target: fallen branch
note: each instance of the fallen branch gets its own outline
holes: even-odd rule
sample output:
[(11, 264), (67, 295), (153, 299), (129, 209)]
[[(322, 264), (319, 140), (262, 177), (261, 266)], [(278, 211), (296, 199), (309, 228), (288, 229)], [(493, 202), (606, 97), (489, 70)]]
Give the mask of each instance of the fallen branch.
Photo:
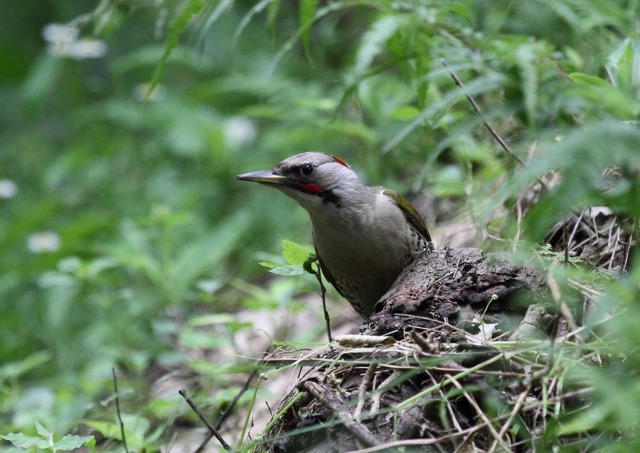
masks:
[(180, 389), (179, 393), (185, 400), (196, 414), (201, 420), (209, 430), (216, 438), (220, 443), (224, 449), (230, 451), (231, 449), (230, 445), (225, 441), (215, 428), (207, 419), (197, 407), (190, 397), (189, 397), (184, 389)]

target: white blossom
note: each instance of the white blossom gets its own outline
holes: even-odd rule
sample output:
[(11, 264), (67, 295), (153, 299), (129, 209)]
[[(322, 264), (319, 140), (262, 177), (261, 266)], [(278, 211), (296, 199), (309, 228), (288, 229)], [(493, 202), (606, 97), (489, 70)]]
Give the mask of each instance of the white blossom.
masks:
[(41, 231), (30, 234), (27, 240), (27, 248), (33, 253), (39, 254), (42, 253), (53, 252), (59, 250), (61, 245), (61, 240), (58, 234), (52, 231)]
[(9, 199), (15, 197), (18, 191), (18, 187), (16, 183), (12, 180), (8, 179), (0, 179), (0, 198)]
[(257, 134), (257, 128), (253, 121), (245, 117), (233, 117), (226, 120), (223, 127), (224, 132), (228, 145), (233, 148), (238, 148), (250, 144), (254, 139)]

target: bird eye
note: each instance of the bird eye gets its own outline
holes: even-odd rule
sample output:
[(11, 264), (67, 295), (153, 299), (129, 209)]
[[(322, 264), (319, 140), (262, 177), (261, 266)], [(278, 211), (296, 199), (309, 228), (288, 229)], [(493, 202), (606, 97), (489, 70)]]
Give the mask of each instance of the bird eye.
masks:
[(310, 175), (313, 171), (313, 166), (310, 164), (304, 164), (301, 169), (302, 173), (306, 175)]

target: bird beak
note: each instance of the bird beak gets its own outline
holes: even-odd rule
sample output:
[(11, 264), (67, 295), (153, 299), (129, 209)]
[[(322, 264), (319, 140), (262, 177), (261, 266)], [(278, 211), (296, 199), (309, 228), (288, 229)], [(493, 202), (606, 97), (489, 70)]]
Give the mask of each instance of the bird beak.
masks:
[(279, 185), (289, 178), (276, 173), (272, 170), (267, 170), (265, 171), (259, 171), (237, 175), (237, 179), (243, 181), (255, 182), (263, 184), (272, 185)]

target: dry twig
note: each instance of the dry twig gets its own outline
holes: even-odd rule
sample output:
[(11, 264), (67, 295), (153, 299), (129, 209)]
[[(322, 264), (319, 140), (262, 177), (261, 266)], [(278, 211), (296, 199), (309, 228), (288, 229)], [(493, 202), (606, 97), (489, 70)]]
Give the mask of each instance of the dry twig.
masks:
[(216, 438), (220, 443), (224, 449), (230, 451), (231, 447), (218, 432), (215, 427), (211, 424), (188, 395), (184, 389), (180, 389), (179, 393), (185, 400), (196, 414), (201, 420), (209, 430)]
[(126, 453), (128, 453), (128, 449), (126, 439), (124, 425), (121, 415), (117, 382), (117, 378), (115, 368), (112, 368), (112, 373), (114, 386), (115, 400), (116, 407), (117, 413), (117, 417), (119, 422), (122, 439), (123, 446)]
[(380, 445), (381, 443), (367, 428), (349, 414), (343, 411), (341, 407), (343, 403), (337, 395), (330, 393), (327, 389), (323, 388), (313, 381), (304, 381), (302, 388), (314, 396), (319, 401), (334, 412), (338, 412), (338, 415), (346, 428), (361, 442), (368, 447)]

